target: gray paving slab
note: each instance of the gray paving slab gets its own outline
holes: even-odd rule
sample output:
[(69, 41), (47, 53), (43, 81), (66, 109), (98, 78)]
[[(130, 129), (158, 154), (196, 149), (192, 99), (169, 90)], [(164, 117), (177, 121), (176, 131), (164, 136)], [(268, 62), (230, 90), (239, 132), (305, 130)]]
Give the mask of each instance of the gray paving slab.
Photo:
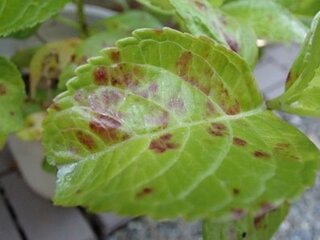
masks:
[(10, 152), (7, 146), (6, 146), (1, 150), (0, 151), (0, 176), (3, 172), (4, 173), (15, 168), (15, 163), (13, 157)]
[(50, 201), (44, 199), (33, 193), (24, 182), (19, 175), (12, 173), (0, 179), (0, 182), (4, 188), (4, 192), (8, 199), (16, 215), (19, 224), (23, 230), (28, 240), (96, 240), (96, 236), (87, 221), (77, 208), (64, 208), (53, 206)]
[(11, 215), (10, 216), (9, 210), (5, 203), (5, 201), (1, 193), (0, 195), (0, 239), (7, 240), (22, 240), (22, 238), (21, 238), (17, 228)]

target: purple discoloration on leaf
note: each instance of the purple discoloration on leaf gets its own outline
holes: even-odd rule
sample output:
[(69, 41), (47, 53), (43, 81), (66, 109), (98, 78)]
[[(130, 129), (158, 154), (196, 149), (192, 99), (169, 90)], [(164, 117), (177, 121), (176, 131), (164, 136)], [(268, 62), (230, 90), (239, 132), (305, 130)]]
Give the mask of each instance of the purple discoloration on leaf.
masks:
[(185, 112), (186, 110), (184, 101), (180, 98), (176, 97), (174, 97), (170, 99), (167, 105), (168, 108), (174, 110), (176, 112)]
[(152, 93), (157, 93), (159, 88), (158, 84), (157, 83), (153, 83), (149, 85), (148, 90)]
[(232, 216), (232, 217), (234, 220), (238, 220), (244, 217), (245, 215), (245, 211), (243, 209), (237, 208), (235, 208), (231, 210)]
[(166, 128), (168, 126), (169, 120), (169, 113), (167, 111), (163, 111), (159, 114), (155, 115), (146, 115), (144, 118), (145, 122), (148, 124), (154, 125), (162, 128)]
[(5, 95), (7, 91), (6, 87), (2, 84), (0, 84), (0, 96), (1, 96)]
[(121, 126), (121, 121), (113, 117), (100, 114), (96, 119), (91, 121), (89, 124), (89, 128), (102, 139), (107, 142), (116, 142), (124, 140), (128, 138), (128, 135), (121, 132), (119, 129)]
[(238, 137), (234, 137), (233, 140), (233, 144), (239, 146), (246, 146), (247, 144), (248, 143), (244, 140)]
[(166, 134), (156, 139), (152, 140), (149, 146), (149, 149), (156, 153), (163, 153), (167, 151), (168, 150), (177, 148), (178, 146), (176, 143), (172, 142), (172, 134)]
[(253, 153), (255, 157), (264, 159), (269, 158), (272, 156), (268, 153), (261, 150), (258, 150)]
[(149, 187), (146, 187), (144, 188), (138, 192), (136, 194), (136, 198), (141, 198), (149, 195), (153, 193), (154, 191), (155, 190)]
[(106, 85), (108, 82), (108, 75), (107, 71), (105, 67), (97, 67), (94, 71), (93, 75), (95, 84), (100, 85)]
[(225, 37), (226, 41), (229, 46), (231, 50), (237, 53), (238, 53), (240, 49), (239, 46), (239, 45), (235, 39), (233, 39), (227, 35), (225, 35)]
[(212, 123), (210, 129), (209, 127), (208, 132), (212, 135), (222, 137), (220, 136), (225, 136), (228, 132), (227, 128), (224, 124), (220, 123)]
[(77, 138), (81, 144), (87, 148), (88, 150), (92, 150), (96, 149), (97, 146), (93, 138), (88, 134), (80, 130), (79, 131), (75, 131), (77, 132), (75, 133)]

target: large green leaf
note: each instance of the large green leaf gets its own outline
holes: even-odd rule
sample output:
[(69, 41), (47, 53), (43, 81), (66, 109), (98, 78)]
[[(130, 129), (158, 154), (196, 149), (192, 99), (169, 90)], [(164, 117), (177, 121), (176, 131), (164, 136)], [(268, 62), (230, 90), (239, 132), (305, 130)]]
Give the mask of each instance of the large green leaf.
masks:
[(272, 41), (277, 41), (275, 42), (284, 41), (289, 42), (293, 41), (302, 42), (307, 32), (307, 28), (287, 10), (278, 4), (273, 1), (267, 0), (240, 0), (236, 1), (233, 1), (230, 3), (223, 6), (223, 10), (235, 17), (241, 22), (245, 24), (249, 25), (253, 27), (258, 37)]
[(206, 35), (214, 39), (227, 46), (234, 51), (239, 53), (243, 57), (244, 57), (251, 66), (256, 62), (258, 52), (256, 44), (256, 36), (251, 28), (238, 22), (232, 17), (211, 6), (206, 0), (199, 0), (195, 1), (191, 0), (181, 0), (172, 0), (171, 3), (175, 8), (177, 15), (181, 18), (185, 28), (194, 35)]
[(300, 53), (288, 75), (286, 83), (286, 92), (279, 97), (270, 101), (269, 106), (274, 109), (280, 109), (290, 113), (293, 113), (303, 115), (320, 117), (320, 99), (319, 95), (320, 87), (320, 44), (319, 46), (320, 38), (320, 12), (314, 20), (303, 47)]
[(0, 36), (5, 36), (13, 32), (27, 28), (33, 27), (38, 23), (42, 22), (55, 14), (60, 11), (69, 0), (48, 0), (44, 1), (34, 0), (2, 0), (0, 3)]
[(156, 218), (165, 218), (181, 216), (192, 218), (204, 217), (231, 219), (239, 218), (249, 212), (260, 212), (267, 207), (276, 207), (285, 201), (294, 199), (307, 187), (313, 183), (319, 160), (319, 151), (303, 134), (265, 109), (262, 98), (246, 63), (237, 55), (206, 37), (196, 37), (166, 28), (162, 30), (143, 29), (134, 32), (133, 37), (118, 41), (117, 47), (104, 50), (102, 56), (94, 58), (77, 70), (77, 77), (68, 82), (68, 90), (56, 99), (45, 122), (44, 141), (48, 161), (59, 167), (55, 204), (67, 206), (83, 205), (93, 211), (113, 211), (128, 215), (148, 214)]
[(3, 144), (6, 136), (11, 133), (18, 130), (22, 125), (22, 117), (21, 110), (23, 102), (25, 98), (25, 94), (24, 83), (19, 72), (15, 66), (15, 65), (5, 58), (0, 57), (0, 115), (1, 113), (0, 122), (0, 148)]

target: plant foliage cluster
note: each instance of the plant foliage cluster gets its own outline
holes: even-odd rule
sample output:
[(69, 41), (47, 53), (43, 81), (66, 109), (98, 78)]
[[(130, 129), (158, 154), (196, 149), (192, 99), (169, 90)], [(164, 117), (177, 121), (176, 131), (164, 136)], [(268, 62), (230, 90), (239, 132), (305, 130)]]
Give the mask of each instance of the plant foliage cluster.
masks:
[[(54, 203), (65, 206), (84, 206), (91, 211), (112, 211), (129, 216), (148, 215), (158, 219), (174, 218), (180, 216), (190, 219), (204, 219), (204, 239), (269, 239), (277, 229), (289, 210), (290, 204), (308, 187), (313, 185), (319, 165), (320, 151), (308, 138), (274, 114), (272, 109), (305, 116), (320, 117), (320, 15), (314, 16), (320, 8), (320, 1), (262, 0), (168, 0), (108, 1), (109, 6), (122, 12), (89, 25), (85, 21), (83, 0), (75, 0), (79, 19), (76, 23), (59, 15), (68, 0), (24, 1), (0, 1), (0, 36), (21, 39), (36, 35), (44, 21), (54, 19), (79, 30), (79, 38), (62, 39), (18, 51), (9, 59), (0, 56), (0, 147), (4, 144), (8, 135), (15, 132), (24, 140), (43, 140), (48, 162), (57, 168), (57, 188)], [(256, 84), (252, 70), (258, 58), (257, 39), (269, 42), (296, 42), (304, 44), (288, 75), (285, 92), (281, 96), (266, 102)]]

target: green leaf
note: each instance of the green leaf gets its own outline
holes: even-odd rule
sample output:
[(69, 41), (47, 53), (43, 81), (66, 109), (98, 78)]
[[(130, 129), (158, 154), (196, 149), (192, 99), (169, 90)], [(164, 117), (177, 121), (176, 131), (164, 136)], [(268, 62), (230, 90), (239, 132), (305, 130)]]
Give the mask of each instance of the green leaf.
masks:
[(171, 5), (170, 0), (137, 0), (137, 2), (138, 2), (157, 12), (164, 14), (172, 14), (174, 11), (172, 6)]
[(275, 99), (271, 100), (268, 104), (271, 109), (280, 109), (287, 112), (302, 115), (320, 117), (320, 101), (319, 97), (320, 85), (320, 48), (319, 44), (320, 38), (320, 12), (315, 18), (312, 24), (311, 29), (307, 36), (303, 46), (299, 55), (295, 61), (288, 75), (286, 83), (286, 90), (284, 94)]
[(77, 69), (77, 77), (68, 82), (68, 90), (55, 99), (44, 125), (44, 143), (48, 161), (59, 168), (55, 204), (67, 206), (84, 206), (93, 211), (111, 211), (134, 216), (146, 214), (156, 218), (167, 218), (180, 216), (194, 218), (236, 219), (248, 213), (259, 213), (267, 206), (275, 207), (298, 196), (305, 188), (313, 183), (319, 162), (319, 151), (303, 134), (265, 109), (262, 98), (247, 64), (236, 54), (206, 37), (196, 37), (166, 28), (162, 30), (143, 29), (134, 32), (132, 37), (118, 41), (117, 47), (104, 50), (101, 56), (90, 59), (88, 64)]
[(41, 140), (42, 136), (42, 130), (43, 132), (42, 125), (43, 121), (46, 115), (46, 112), (35, 112), (37, 113), (33, 113), (27, 116), (24, 121), (23, 127), (17, 134), (17, 136), (21, 139), (25, 141), (33, 141), (37, 140), (37, 141)]
[(129, 35), (136, 29), (144, 27), (147, 28), (161, 28), (162, 24), (154, 17), (150, 14), (144, 11), (136, 10), (130, 10), (102, 20), (97, 22), (94, 26), (94, 29), (101, 29), (108, 32), (117, 32), (121, 33), (126, 34), (125, 36)]
[(305, 0), (301, 1), (291, 0), (276, 0), (276, 2), (277, 2), (291, 10), (293, 12), (299, 15), (314, 16), (319, 10), (320, 12), (320, 1), (316, 0)]
[(15, 65), (5, 58), (0, 57), (0, 111), (1, 115), (0, 120), (0, 145), (3, 145), (6, 136), (11, 133), (17, 131), (21, 127), (22, 123), (22, 117), (21, 110), (23, 102), (25, 98), (25, 92), (24, 83), (19, 72), (15, 66)]
[(0, 30), (0, 36), (6, 36), (11, 33), (27, 28), (31, 28), (37, 24), (44, 21), (60, 11), (69, 0), (48, 0), (44, 1), (32, 0), (4, 0), (0, 2), (0, 23), (1, 21)]
[(8, 38), (25, 39), (30, 37), (35, 33), (37, 32), (40, 26), (40, 24), (36, 25), (30, 28), (28, 28), (21, 30), (12, 33), (7, 36)]
[(290, 42), (292, 41), (303, 42), (305, 36), (307, 32), (307, 28), (287, 10), (280, 5), (272, 1), (268, 0), (262, 0), (258, 1), (254, 0), (237, 0), (223, 6), (223, 10), (235, 17), (241, 22), (248, 25), (253, 27), (258, 37), (275, 42)]
[(240, 220), (222, 223), (218, 223), (213, 221), (205, 220), (203, 224), (203, 234), (204, 240), (211, 240), (215, 239), (224, 240), (241, 240), (245, 239), (256, 240), (267, 240), (271, 239), (275, 232), (276, 232), (280, 225), (287, 215), (289, 211), (289, 206), (286, 202), (278, 208), (270, 209), (266, 212), (262, 212), (257, 215), (253, 216), (248, 216)]
[(205, 35), (218, 41), (241, 55), (250, 65), (254, 65), (257, 59), (258, 51), (256, 44), (256, 37), (252, 29), (245, 25), (240, 23), (232, 17), (211, 6), (206, 0), (199, 0), (195, 1), (191, 0), (186, 1), (184, 0), (172, 0), (171, 3), (175, 8), (177, 15), (181, 18), (185, 28), (194, 35)]

